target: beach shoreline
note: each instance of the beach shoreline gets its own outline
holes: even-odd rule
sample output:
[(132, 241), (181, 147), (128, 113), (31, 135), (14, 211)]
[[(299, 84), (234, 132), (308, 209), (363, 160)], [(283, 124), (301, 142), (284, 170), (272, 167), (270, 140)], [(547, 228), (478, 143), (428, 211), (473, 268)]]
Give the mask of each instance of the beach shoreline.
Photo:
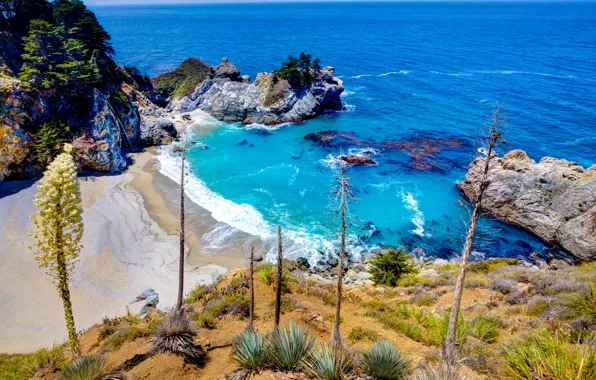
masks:
[[(179, 236), (177, 210), (179, 199), (179, 185), (159, 172), (156, 148), (148, 148), (141, 152), (131, 153), (127, 156), (132, 162), (124, 173), (116, 175), (101, 173), (84, 174), (80, 176), (84, 226), (83, 249), (71, 277), (70, 288), (77, 330), (84, 330), (101, 321), (103, 316), (112, 317), (125, 315), (129, 309), (128, 301), (146, 287), (152, 287), (160, 296), (158, 308), (166, 310), (175, 304), (178, 276)], [(32, 202), (36, 192), (37, 181), (16, 181), (0, 184), (0, 234), (4, 247), (0, 252), (3, 270), (0, 274), (0, 316), (3, 322), (0, 328), (0, 353), (29, 352), (66, 341), (66, 333), (61, 301), (50, 277), (37, 266), (34, 253), (27, 248), (34, 242), (28, 233), (33, 226), (29, 216), (36, 211)], [(204, 208), (189, 202), (187, 208), (188, 229), (186, 239), (185, 294), (196, 285), (210, 283), (229, 270), (245, 266), (245, 245), (239, 240), (235, 246), (206, 249), (201, 242), (203, 235), (221, 226)], [(181, 133), (188, 124), (177, 117), (176, 126)], [(194, 119), (203, 116), (194, 114)]]

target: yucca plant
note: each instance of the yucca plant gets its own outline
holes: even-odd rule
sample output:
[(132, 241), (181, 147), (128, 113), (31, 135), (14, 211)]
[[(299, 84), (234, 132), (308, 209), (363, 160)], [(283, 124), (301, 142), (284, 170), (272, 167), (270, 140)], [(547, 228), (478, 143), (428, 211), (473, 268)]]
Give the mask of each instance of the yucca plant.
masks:
[(443, 364), (436, 367), (426, 367), (412, 375), (408, 380), (467, 380), (467, 378), (456, 369), (445, 364)]
[(184, 311), (173, 311), (162, 320), (152, 338), (154, 345), (151, 351), (152, 354), (159, 352), (171, 353), (185, 356), (193, 362), (197, 362), (203, 359), (203, 352), (199, 347), (194, 344), (194, 339), (196, 335), (196, 331), (191, 324)]
[(257, 371), (262, 368), (263, 368), (266, 362), (266, 355), (263, 336), (252, 330), (245, 330), (237, 335), (234, 340), (233, 347), (232, 357), (238, 364), (240, 368), (250, 371)]
[(297, 368), (306, 357), (315, 345), (316, 337), (312, 336), (306, 328), (292, 321), (288, 325), (275, 331), (268, 335), (266, 340), (267, 360), (269, 365), (274, 369), (287, 370), (293, 370)]
[(101, 356), (84, 356), (76, 359), (62, 371), (58, 378), (61, 380), (116, 380), (125, 379), (124, 374), (114, 371), (105, 357)]
[(568, 305), (569, 310), (568, 315), (571, 318), (576, 318), (581, 317), (589, 321), (596, 321), (596, 286), (592, 285), (584, 289), (578, 294), (572, 297)]
[(412, 372), (412, 366), (410, 361), (398, 351), (392, 343), (387, 340), (382, 340), (374, 343), (368, 351), (363, 352), (363, 369), (366, 374), (376, 380), (395, 380), (406, 379)]
[(346, 374), (350, 372), (352, 364), (351, 356), (349, 354), (345, 349), (339, 346), (329, 344), (325, 344), (316, 348), (305, 358), (303, 366), (306, 374), (314, 379), (329, 380), (339, 380), (344, 378)]
[(502, 323), (500, 320), (494, 318), (482, 316), (477, 316), (474, 320), (472, 324), (472, 332), (474, 336), (482, 340), (487, 343), (492, 343), (496, 342), (499, 334), (499, 328)]

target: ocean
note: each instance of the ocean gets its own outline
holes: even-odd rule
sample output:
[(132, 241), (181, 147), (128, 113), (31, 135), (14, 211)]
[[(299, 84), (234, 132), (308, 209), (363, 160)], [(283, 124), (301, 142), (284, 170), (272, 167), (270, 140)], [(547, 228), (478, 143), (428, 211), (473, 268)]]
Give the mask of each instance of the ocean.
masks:
[[(275, 70), (287, 56), (304, 51), (320, 58), (323, 66), (334, 66), (346, 89), (342, 97), (346, 109), (302, 123), (268, 128), (211, 121), (190, 131), (194, 144), (188, 153), (190, 173), (189, 196), (221, 222), (200, 243), (206, 247), (226, 247), (242, 231), (263, 239), (272, 259), (277, 224), (283, 227), (287, 257), (305, 256), (313, 263), (336, 249), (338, 223), (330, 193), (336, 173), (337, 154), (376, 148), (378, 166), (351, 168), (347, 170), (358, 199), (351, 206), (350, 258), (356, 260), (372, 248), (386, 245), (403, 246), (419, 255), (455, 257), (461, 250), (468, 210), (454, 185), (463, 178), (468, 164), (480, 154), (480, 135), (497, 100), (503, 99), (506, 144), (497, 150), (524, 149), (535, 161), (545, 156), (569, 159), (587, 167), (596, 163), (596, 3), (463, 3), (317, 3), (121, 6), (91, 7), (112, 37), (118, 64), (134, 65), (151, 76), (173, 68), (192, 55), (214, 66), (225, 56), (243, 73), (255, 77), (258, 72)], [(542, 255), (558, 251), (516, 227), (483, 217), (472, 256), (476, 259), (498, 256), (525, 257), (532, 252)], [(405, 150), (386, 148), (394, 144), (410, 146), (430, 141), (442, 146), (419, 166)], [(305, 138), (307, 134), (333, 130), (349, 136), (339, 145), (323, 146)], [(166, 148), (161, 151), (162, 172), (176, 177), (176, 162)]]

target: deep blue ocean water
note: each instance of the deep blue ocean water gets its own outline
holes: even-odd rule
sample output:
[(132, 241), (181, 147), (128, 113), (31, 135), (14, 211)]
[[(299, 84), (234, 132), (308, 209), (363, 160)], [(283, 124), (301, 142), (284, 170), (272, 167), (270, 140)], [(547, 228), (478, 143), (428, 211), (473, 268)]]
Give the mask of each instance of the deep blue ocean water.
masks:
[[(575, 161), (587, 167), (596, 163), (596, 3), (309, 3), (297, 4), (253, 4), (92, 7), (112, 37), (118, 63), (134, 65), (151, 75), (171, 69), (191, 55), (215, 66), (225, 56), (244, 73), (255, 77), (257, 72), (275, 70), (286, 56), (306, 51), (321, 59), (323, 65), (334, 65), (346, 88), (343, 98), (347, 111), (328, 114), (302, 124), (287, 125), (274, 130), (215, 122), (194, 130), (193, 139), (199, 143), (189, 153), (190, 168), (194, 176), (191, 197), (229, 225), (268, 240), (274, 238), (277, 223), (285, 229), (291, 254), (314, 257), (333, 244), (337, 222), (326, 212), (334, 176), (333, 156), (339, 155), (339, 147), (323, 147), (303, 138), (307, 133), (331, 130), (352, 133), (362, 144), (346, 143), (342, 149), (355, 151), (393, 141), (430, 137), (462, 139), (460, 148), (446, 150), (433, 157), (431, 171), (411, 168), (411, 156), (401, 150), (383, 149), (374, 158), (379, 166), (348, 169), (360, 201), (350, 209), (365, 225), (354, 225), (353, 255), (376, 244), (407, 245), (410, 250), (420, 248), (428, 254), (449, 257), (460, 251), (466, 209), (460, 205), (455, 183), (463, 178), (467, 166), (478, 154), (478, 138), (496, 101), (502, 97), (507, 124), (507, 145), (499, 149), (524, 149), (535, 161), (546, 155)], [(534, 237), (513, 227), (487, 219), (482, 222), (475, 257), (502, 256), (526, 256), (533, 251), (543, 254), (552, 250)], [(235, 235), (233, 229), (222, 227), (205, 246), (226, 245)]]

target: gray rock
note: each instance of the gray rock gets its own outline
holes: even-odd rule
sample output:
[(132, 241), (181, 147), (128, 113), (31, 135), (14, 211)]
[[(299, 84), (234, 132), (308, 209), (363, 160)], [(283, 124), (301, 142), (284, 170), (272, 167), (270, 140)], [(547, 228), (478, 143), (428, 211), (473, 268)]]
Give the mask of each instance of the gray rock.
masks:
[(326, 67), (316, 74), (316, 78), (313, 83), (299, 88), (293, 88), (286, 80), (273, 78), (272, 74), (261, 73), (253, 83), (242, 82), (234, 80), (226, 70), (222, 69), (221, 77), (216, 77), (220, 64), (214, 75), (214, 79), (203, 81), (191, 95), (178, 100), (174, 100), (168, 105), (168, 109), (175, 112), (189, 112), (196, 109), (200, 109), (210, 114), (217, 119), (230, 122), (241, 122), (245, 124), (256, 124), (272, 125), (290, 122), (301, 122), (329, 110), (341, 110), (343, 107), (340, 96), (344, 89), (342, 81), (334, 76), (334, 68)]
[(211, 75), (212, 79), (219, 81), (240, 81), (240, 71), (233, 65), (229, 62), (227, 58), (222, 58), (220, 65), (214, 68), (213, 74)]
[(447, 260), (438, 258), (434, 260), (433, 265), (437, 266), (441, 266), (448, 265), (449, 263)]
[(144, 288), (140, 293), (130, 299), (129, 304), (133, 304), (138, 302), (142, 302), (141, 307), (137, 314), (139, 316), (143, 315), (147, 313), (151, 307), (156, 307), (159, 302), (159, 297), (153, 288)]
[(251, 81), (251, 76), (247, 75), (242, 75), (240, 78), (243, 83), (250, 83)]
[(140, 142), (145, 145), (155, 145), (166, 144), (172, 141), (177, 136), (177, 132), (171, 119), (163, 117), (155, 119), (143, 118), (140, 129), (141, 130), (140, 137)]
[[(580, 260), (596, 260), (596, 182), (596, 165), (586, 169), (575, 163), (562, 159), (545, 157), (538, 163), (530, 159), (524, 151), (514, 149), (501, 158), (492, 160), (489, 172), (489, 183), (485, 191), (482, 203), (483, 209), (491, 215), (530, 231), (548, 243), (557, 245)], [(470, 199), (477, 199), (479, 179), (481, 179), (485, 158), (477, 158), (470, 166), (463, 182), (458, 183), (458, 189)]]
[(298, 257), (296, 260), (296, 265), (299, 270), (308, 270), (310, 267), (310, 265), (307, 259), (303, 257)]
[(334, 257), (330, 258), (329, 258), (326, 263), (332, 267), (335, 267), (339, 265), (339, 259)]

